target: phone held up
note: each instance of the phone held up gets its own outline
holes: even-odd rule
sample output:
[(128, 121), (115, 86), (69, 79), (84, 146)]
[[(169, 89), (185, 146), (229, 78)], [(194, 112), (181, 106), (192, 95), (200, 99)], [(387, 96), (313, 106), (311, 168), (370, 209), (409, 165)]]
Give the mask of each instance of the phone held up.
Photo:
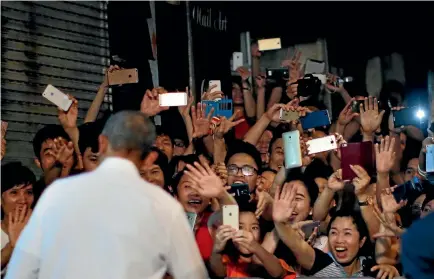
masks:
[(72, 100), (64, 93), (50, 84), (46, 87), (46, 88), (42, 94), (42, 96), (61, 109), (65, 111), (68, 111), (72, 104)]
[(300, 122), (302, 126), (303, 130), (306, 130), (319, 127), (331, 125), (330, 116), (328, 110), (322, 110), (320, 111), (316, 111), (309, 113), (305, 116), (300, 118)]
[(223, 225), (231, 226), (233, 228), (237, 230), (239, 230), (239, 209), (237, 205), (224, 205), (222, 210), (223, 216)]
[(284, 154), (285, 168), (288, 169), (300, 167), (302, 166), (302, 156), (300, 146), (300, 132), (297, 130), (289, 132), (287, 132), (282, 134), (282, 137), (284, 145)]
[(192, 230), (194, 230), (195, 224), (196, 224), (197, 214), (192, 212), (186, 212), (187, 219)]
[(122, 69), (107, 73), (108, 82), (110, 86), (116, 85), (129, 84), (134, 83), (138, 83), (138, 70), (135, 68), (131, 69)]
[(341, 162), (342, 176), (343, 180), (351, 180), (357, 176), (351, 168), (350, 165), (358, 165), (362, 167), (370, 174), (374, 171), (374, 165), (373, 146), (372, 142), (358, 142), (356, 143), (349, 143), (341, 145)]
[(164, 107), (180, 106), (184, 106), (187, 105), (188, 100), (187, 93), (185, 92), (169, 92), (171, 93), (167, 93), (159, 94), (159, 106)]
[(308, 148), (308, 153), (309, 155), (323, 152), (337, 149), (337, 143), (336, 138), (333, 134), (332, 136), (328, 136), (320, 138), (310, 140), (307, 142)]

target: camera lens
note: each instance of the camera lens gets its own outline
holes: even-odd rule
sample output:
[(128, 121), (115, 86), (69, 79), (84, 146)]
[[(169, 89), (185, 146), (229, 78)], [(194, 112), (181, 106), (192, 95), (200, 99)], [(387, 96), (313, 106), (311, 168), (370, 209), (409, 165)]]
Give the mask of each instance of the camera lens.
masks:
[(129, 79), (130, 78), (133, 76), (129, 75)]
[(229, 213), (229, 216), (232, 216), (232, 213)]

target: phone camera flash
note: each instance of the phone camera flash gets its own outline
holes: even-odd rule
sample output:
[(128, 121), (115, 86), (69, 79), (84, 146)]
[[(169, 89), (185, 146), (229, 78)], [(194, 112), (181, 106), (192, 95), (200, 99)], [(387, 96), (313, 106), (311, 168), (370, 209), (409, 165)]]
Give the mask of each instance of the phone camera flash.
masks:
[(422, 110), (418, 110), (416, 114), (417, 117), (419, 118), (423, 118), (425, 116), (425, 112)]

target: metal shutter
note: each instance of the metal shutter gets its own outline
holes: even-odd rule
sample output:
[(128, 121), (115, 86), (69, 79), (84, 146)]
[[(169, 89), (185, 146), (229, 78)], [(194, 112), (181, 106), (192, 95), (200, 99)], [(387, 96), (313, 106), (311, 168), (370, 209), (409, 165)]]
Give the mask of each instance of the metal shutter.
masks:
[[(38, 174), (42, 172), (33, 163), (34, 156), (32, 141), (35, 133), (46, 124), (58, 124), (56, 108), (44, 99), (41, 95), (46, 85), (51, 84), (66, 93), (70, 93), (79, 100), (79, 124), (82, 122), (88, 109), (96, 94), (97, 90), (103, 79), (105, 69), (109, 62), (109, 51), (107, 13), (107, 3), (102, 1), (88, 2), (77, 1), (71, 2), (29, 2), (19, 1), (9, 2), (1, 1), (2, 34), (1, 96), (2, 120), (9, 122), (8, 130), (6, 134), (7, 144), (5, 162), (18, 160)], [(106, 100), (101, 109), (110, 108), (111, 96), (107, 95)]]

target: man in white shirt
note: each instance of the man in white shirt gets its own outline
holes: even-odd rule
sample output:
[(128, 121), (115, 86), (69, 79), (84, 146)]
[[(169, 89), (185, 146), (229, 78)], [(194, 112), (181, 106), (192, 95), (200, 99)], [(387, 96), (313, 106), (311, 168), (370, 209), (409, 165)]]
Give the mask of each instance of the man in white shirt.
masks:
[[(140, 177), (138, 169), (145, 155), (150, 154), (149, 150), (155, 138), (155, 128), (146, 116), (139, 112), (123, 111), (111, 116), (99, 138), (99, 151), (103, 160), (100, 166), (92, 172), (56, 181), (45, 191), (20, 237), (9, 264), (6, 279), (32, 278), (57, 279), (69, 278), (74, 279), (129, 279), (162, 278), (167, 271), (175, 278), (198, 279), (207, 278), (207, 273), (186, 217), (181, 205), (162, 189), (146, 182)], [(149, 155), (145, 158), (151, 162), (155, 159)]]

